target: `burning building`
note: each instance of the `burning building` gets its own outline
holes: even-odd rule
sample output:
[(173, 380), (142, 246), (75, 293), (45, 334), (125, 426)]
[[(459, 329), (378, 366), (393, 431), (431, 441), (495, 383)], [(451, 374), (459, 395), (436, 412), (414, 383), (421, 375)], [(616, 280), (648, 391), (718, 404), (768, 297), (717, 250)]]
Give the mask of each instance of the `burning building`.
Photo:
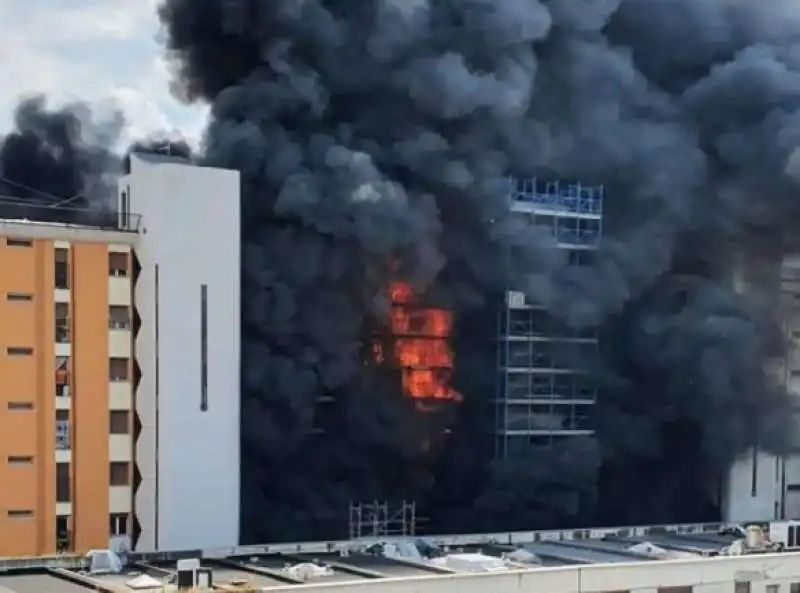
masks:
[(431, 307), (419, 302), (409, 283), (396, 281), (389, 286), (390, 306), (388, 344), (386, 340), (375, 343), (375, 360), (380, 364), (394, 364), (399, 368), (403, 391), (408, 397), (413, 398), (422, 411), (432, 402), (461, 402), (462, 396), (451, 386), (454, 360), (450, 339), (453, 326), (453, 313), (446, 310)]
[[(771, 461), (746, 455), (756, 444), (782, 457), (797, 432), (792, 416), (794, 397), (766, 370), (783, 352), (766, 346), (774, 324), (726, 274), (735, 253), (774, 264), (781, 257), (753, 236), (796, 237), (800, 219), (797, 114), (796, 0), (753, 3), (710, 0), (627, 0), (577, 3), (571, 0), (468, 2), (441, 0), (417, 2), (162, 0), (159, 15), (181, 98), (211, 106), (201, 163), (241, 172), (242, 537), (247, 543), (332, 537), (347, 532), (340, 520), (350, 501), (412, 496), (437, 522), (431, 529), (488, 530), (572, 523), (619, 524), (719, 518), (719, 497), (706, 492), (707, 476), (722, 477), (734, 461), (760, 470), (754, 487), (745, 470), (737, 485), (760, 493), (741, 508), (774, 508), (760, 481), (774, 483)], [(0, 168), (16, 216), (26, 217), (37, 187), (51, 197), (97, 199), (118, 159), (98, 135), (35, 103), (24, 105), (0, 149)], [(708, 264), (683, 295), (665, 297), (674, 283), (676, 253), (690, 245), (691, 259)], [(573, 179), (606, 187), (520, 183), (511, 209), (504, 179), (511, 170), (522, 178)], [(452, 430), (435, 455), (421, 454), (441, 426)]]
[[(496, 455), (503, 457), (528, 448), (532, 444), (544, 444), (567, 437), (592, 435), (593, 408), (597, 400), (597, 388), (588, 367), (598, 354), (597, 328), (572, 329), (541, 303), (533, 302), (521, 292), (509, 291), (499, 314), (498, 342), (499, 354), (498, 387), (495, 408)], [(521, 179), (511, 184), (511, 208), (518, 216), (528, 218), (531, 224), (553, 238), (555, 249), (563, 250), (569, 265), (578, 267), (590, 265), (601, 236), (603, 188), (531, 179)]]

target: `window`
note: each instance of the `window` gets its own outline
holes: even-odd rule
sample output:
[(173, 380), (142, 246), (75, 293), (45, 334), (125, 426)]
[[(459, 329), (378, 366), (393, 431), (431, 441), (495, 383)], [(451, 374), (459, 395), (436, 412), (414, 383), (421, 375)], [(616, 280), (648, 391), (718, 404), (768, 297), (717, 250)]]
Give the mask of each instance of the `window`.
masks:
[(61, 344), (70, 343), (70, 338), (69, 305), (65, 303), (55, 303), (55, 342)]
[(735, 586), (734, 593), (751, 593), (751, 583), (748, 581), (736, 581)]
[(8, 510), (6, 515), (10, 518), (20, 519), (27, 518), (31, 518), (35, 515), (32, 510)]
[(765, 589), (766, 593), (780, 593), (780, 586), (777, 584), (769, 584), (771, 585), (766, 585)]
[(126, 462), (110, 462), (110, 486), (126, 486), (130, 485), (130, 475), (129, 464)]
[(129, 518), (127, 514), (123, 513), (111, 513), (109, 520), (109, 532), (110, 536), (123, 536), (128, 535), (128, 526)]
[(125, 253), (109, 253), (109, 275), (116, 277), (128, 277), (128, 255)]
[(800, 582), (792, 582), (794, 583), (790, 583), (790, 593), (800, 593)]
[(110, 306), (109, 311), (109, 325), (110, 329), (130, 329), (131, 323), (130, 309), (125, 306)]
[(6, 245), (10, 247), (31, 247), (33, 243), (32, 240), (26, 239), (6, 238)]
[(7, 354), (11, 356), (29, 356), (33, 354), (33, 348), (27, 347), (7, 347)]
[(13, 411), (33, 410), (33, 402), (8, 402), (8, 410)]
[(129, 361), (125, 358), (109, 358), (109, 373), (110, 381), (114, 382), (129, 381)]
[(8, 456), (7, 460), (9, 465), (28, 465), (33, 463), (33, 456)]
[(67, 249), (59, 248), (55, 250), (55, 268), (54, 272), (55, 286), (58, 289), (69, 289), (69, 253)]
[(129, 433), (129, 411), (110, 411), (110, 433), (113, 434), (123, 435)]
[(33, 295), (26, 293), (18, 293), (14, 292), (12, 293), (7, 293), (7, 301), (33, 301)]
[(57, 471), (56, 490), (56, 500), (60, 503), (66, 503), (71, 502), (70, 465), (69, 463), (57, 463), (56, 466)]

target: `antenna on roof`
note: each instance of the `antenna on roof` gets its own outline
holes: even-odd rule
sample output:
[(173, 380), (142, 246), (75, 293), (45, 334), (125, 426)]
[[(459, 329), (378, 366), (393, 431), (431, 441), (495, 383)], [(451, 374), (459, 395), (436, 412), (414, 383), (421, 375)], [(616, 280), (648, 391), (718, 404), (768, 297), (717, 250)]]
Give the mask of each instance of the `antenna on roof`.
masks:
[(165, 139), (158, 145), (154, 147), (155, 152), (160, 153), (166, 154), (168, 156), (172, 156), (172, 141)]

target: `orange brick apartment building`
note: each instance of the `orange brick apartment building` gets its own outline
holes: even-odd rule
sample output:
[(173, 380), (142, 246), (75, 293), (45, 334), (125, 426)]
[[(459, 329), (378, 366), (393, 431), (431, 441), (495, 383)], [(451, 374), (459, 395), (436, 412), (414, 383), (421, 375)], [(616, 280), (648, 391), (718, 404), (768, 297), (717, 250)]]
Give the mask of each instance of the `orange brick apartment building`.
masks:
[(62, 548), (77, 553), (106, 548), (149, 551), (238, 545), (239, 527), (240, 238), (239, 177), (238, 172), (194, 166), (185, 160), (133, 154), (130, 173), (118, 181), (118, 219), (104, 227), (0, 218), (0, 499), (0, 557), (51, 554)]
[(98, 230), (78, 233), (79, 241), (63, 241), (70, 233), (66, 227), (42, 223), (8, 222), (0, 226), (0, 368), (0, 485), (0, 557), (52, 553), (60, 546), (81, 550), (108, 547), (109, 535), (128, 535), (131, 529), (131, 490), (133, 478), (132, 333), (131, 237), (136, 235)]

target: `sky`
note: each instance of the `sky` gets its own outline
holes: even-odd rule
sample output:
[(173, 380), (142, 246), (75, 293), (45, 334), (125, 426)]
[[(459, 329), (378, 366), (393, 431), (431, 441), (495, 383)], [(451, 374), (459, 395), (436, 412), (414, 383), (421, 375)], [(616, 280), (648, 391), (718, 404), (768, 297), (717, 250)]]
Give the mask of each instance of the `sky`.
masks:
[(160, 0), (0, 0), (0, 63), (0, 135), (10, 128), (14, 109), (20, 98), (26, 94), (43, 93), (49, 97), (51, 106), (82, 100), (95, 108), (99, 118), (113, 106), (121, 110), (129, 123), (126, 141), (162, 131), (178, 134), (197, 145), (205, 120), (205, 108), (181, 105), (171, 94), (169, 88), (169, 72), (158, 37), (160, 32), (155, 9)]

